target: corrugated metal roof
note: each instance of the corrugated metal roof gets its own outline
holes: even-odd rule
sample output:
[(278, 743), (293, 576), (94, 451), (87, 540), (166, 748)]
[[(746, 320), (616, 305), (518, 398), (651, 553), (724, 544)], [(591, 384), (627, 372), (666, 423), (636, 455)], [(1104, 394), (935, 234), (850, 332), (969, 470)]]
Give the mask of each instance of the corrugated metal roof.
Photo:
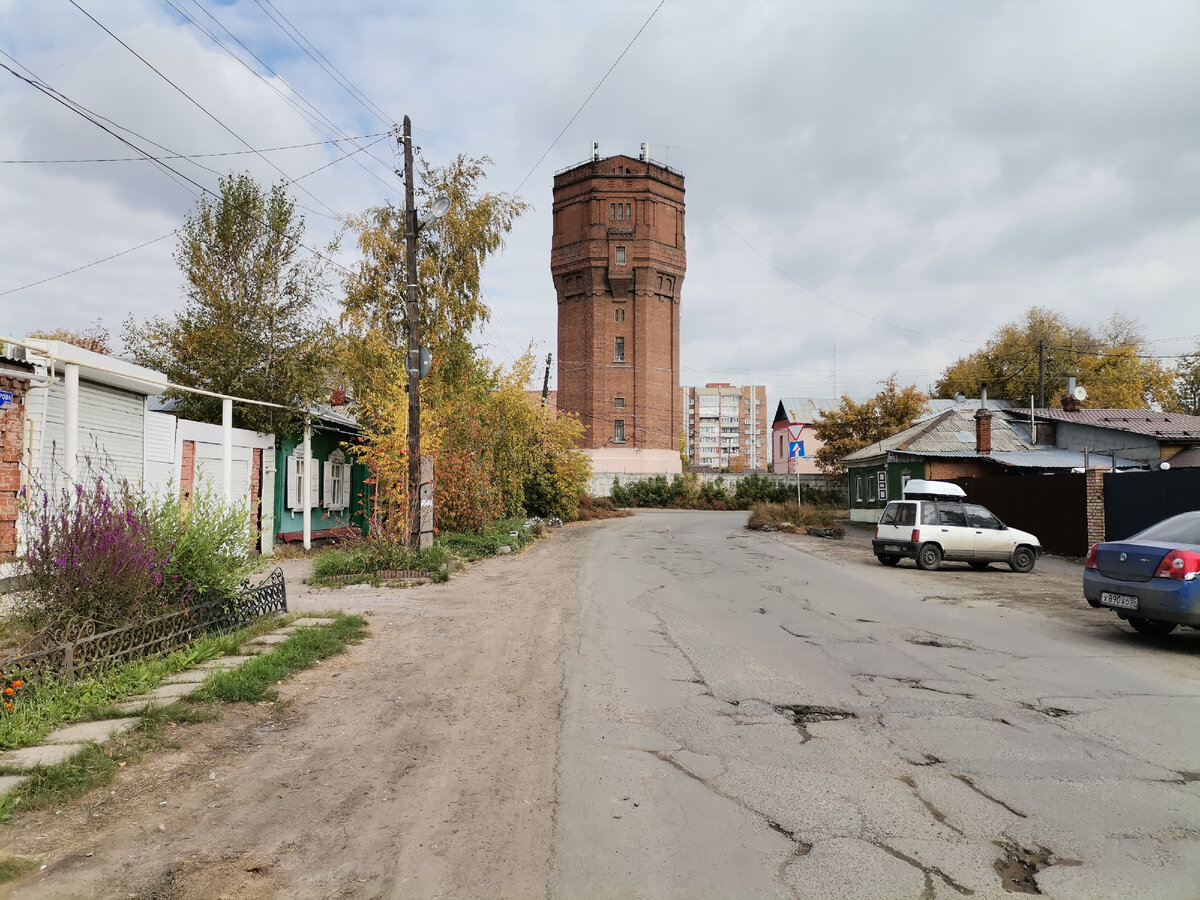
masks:
[(1191, 446), (1170, 457), (1168, 461), (1172, 468), (1185, 468), (1200, 467), (1200, 446)]
[[(975, 456), (975, 411), (960, 406), (946, 411), (931, 419), (920, 422), (892, 436), (846, 456), (847, 461), (865, 460), (892, 450), (897, 450), (915, 453), (964, 452)], [(1026, 450), (1032, 448), (1005, 416), (992, 416), (992, 451)]]
[[(1034, 416), (1040, 420), (1075, 423), (1153, 437), (1169, 441), (1200, 441), (1200, 416), (1158, 412), (1142, 409), (1081, 409), (1074, 411), (1047, 408), (1033, 410)], [(1029, 417), (1030, 409), (1011, 409), (1013, 414)]]
[(779, 413), (781, 409), (789, 422), (794, 424), (803, 423), (811, 423), (821, 416), (821, 410), (832, 410), (838, 408), (841, 402), (840, 398), (793, 398), (781, 399), (777, 408), (775, 421), (779, 421)]
[[(1024, 450), (996, 451), (984, 456), (974, 451), (949, 451), (933, 452), (925, 451), (915, 454), (925, 458), (955, 459), (964, 458), (976, 458), (987, 459), (1006, 467), (1069, 470), (1091, 466), (1108, 467), (1112, 461), (1111, 455), (1053, 448), (1037, 448)], [(1118, 457), (1116, 463), (1117, 469), (1145, 469), (1145, 462)], [(906, 451), (893, 451), (899, 455)]]

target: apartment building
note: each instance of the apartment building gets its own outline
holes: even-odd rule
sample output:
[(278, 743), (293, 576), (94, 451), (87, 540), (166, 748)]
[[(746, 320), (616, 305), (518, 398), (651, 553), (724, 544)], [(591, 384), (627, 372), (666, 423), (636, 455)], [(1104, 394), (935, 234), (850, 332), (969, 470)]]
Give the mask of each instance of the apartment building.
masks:
[(740, 459), (748, 470), (768, 470), (770, 461), (769, 422), (765, 389), (762, 385), (737, 386), (726, 383), (710, 383), (702, 387), (683, 387), (682, 405), (684, 412), (683, 430), (687, 439), (687, 453), (692, 465), (717, 469), (729, 468), (735, 459)]

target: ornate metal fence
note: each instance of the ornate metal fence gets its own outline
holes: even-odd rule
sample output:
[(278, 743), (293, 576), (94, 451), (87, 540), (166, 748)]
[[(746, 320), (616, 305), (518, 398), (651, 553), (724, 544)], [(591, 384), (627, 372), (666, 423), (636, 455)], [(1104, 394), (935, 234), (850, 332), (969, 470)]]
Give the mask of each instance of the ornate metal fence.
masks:
[(97, 633), (95, 621), (74, 618), (45, 630), (22, 648), (20, 655), (0, 660), (0, 671), (35, 674), (51, 670), (71, 680), (99, 666), (170, 652), (207, 634), (235, 631), (258, 618), (287, 612), (286, 587), (282, 570), (277, 568), (265, 581), (253, 587), (244, 581), (241, 590), (231, 598), (217, 598), (139, 623)]

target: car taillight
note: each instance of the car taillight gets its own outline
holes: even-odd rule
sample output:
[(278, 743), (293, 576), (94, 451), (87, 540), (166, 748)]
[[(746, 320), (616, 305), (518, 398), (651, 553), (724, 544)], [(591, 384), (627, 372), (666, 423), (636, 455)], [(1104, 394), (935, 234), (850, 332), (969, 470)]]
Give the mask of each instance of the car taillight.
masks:
[(1092, 544), (1089, 549), (1085, 560), (1084, 569), (1098, 569), (1098, 544)]
[(920, 539), (920, 533), (918, 528), (914, 528), (911, 533), (910, 541), (914, 543), (919, 543)]
[(1200, 572), (1200, 553), (1188, 550), (1172, 550), (1161, 561), (1155, 573), (1155, 577), (1189, 581), (1195, 579)]

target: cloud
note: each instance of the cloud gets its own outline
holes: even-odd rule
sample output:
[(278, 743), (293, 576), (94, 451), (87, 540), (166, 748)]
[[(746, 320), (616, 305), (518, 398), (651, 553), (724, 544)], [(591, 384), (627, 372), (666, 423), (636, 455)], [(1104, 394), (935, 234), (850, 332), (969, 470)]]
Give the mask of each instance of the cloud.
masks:
[[(1072, 3), (754, 3), (735, 10), (712, 1), (575, 6), (544, 0), (498, 4), (462, 0), (414, 6), (368, 1), (348, 7), (304, 0), (276, 7), (313, 46), (302, 49), (253, 2), (204, 6), (277, 73), (260, 79), (166, 5), (131, 0), (83, 5), (245, 141), (261, 149), (382, 131), (407, 112), (425, 158), (441, 163), (460, 153), (493, 158), (488, 190), (519, 191), (535, 208), (517, 223), (501, 256), (488, 263), (483, 284), (495, 316), (476, 336), (499, 361), (510, 361), (532, 341), (539, 353), (555, 352), (557, 309), (549, 271), (552, 172), (583, 160), (593, 139), (604, 154), (637, 153), (639, 146), (686, 175), (688, 271), (683, 287), (682, 380), (762, 382), (786, 395), (872, 394), (889, 374), (925, 389), (955, 359), (981, 346), (995, 329), (1038, 303), (1093, 326), (1118, 310), (1134, 311), (1162, 353), (1190, 351), (1200, 330), (1195, 242), (1200, 230), (1200, 128), (1194, 100), (1200, 61), (1193, 47), (1200, 9), (1188, 1)], [(0, 292), (46, 278), (169, 233), (193, 208), (196, 191), (144, 163), (6, 165), (0, 186), (6, 259)], [(184, 153), (238, 152), (245, 147), (84, 17), (33, 4), (0, 4), (0, 48), (69, 96), (151, 140)], [(169, 312), (183, 296), (169, 240), (3, 298), (10, 333)], [(124, 157), (129, 149), (7, 74), (0, 84), (0, 159)], [(309, 246), (322, 246), (338, 229), (330, 217), (402, 197), (392, 142), (385, 142), (300, 180), (293, 191), (310, 227)], [(296, 150), (198, 160), (218, 173), (247, 170), (265, 183), (306, 174), (340, 156), (323, 146)], [(212, 190), (218, 176), (191, 163), (170, 164)], [(238, 53), (244, 55), (212, 20), (182, 6)]]

